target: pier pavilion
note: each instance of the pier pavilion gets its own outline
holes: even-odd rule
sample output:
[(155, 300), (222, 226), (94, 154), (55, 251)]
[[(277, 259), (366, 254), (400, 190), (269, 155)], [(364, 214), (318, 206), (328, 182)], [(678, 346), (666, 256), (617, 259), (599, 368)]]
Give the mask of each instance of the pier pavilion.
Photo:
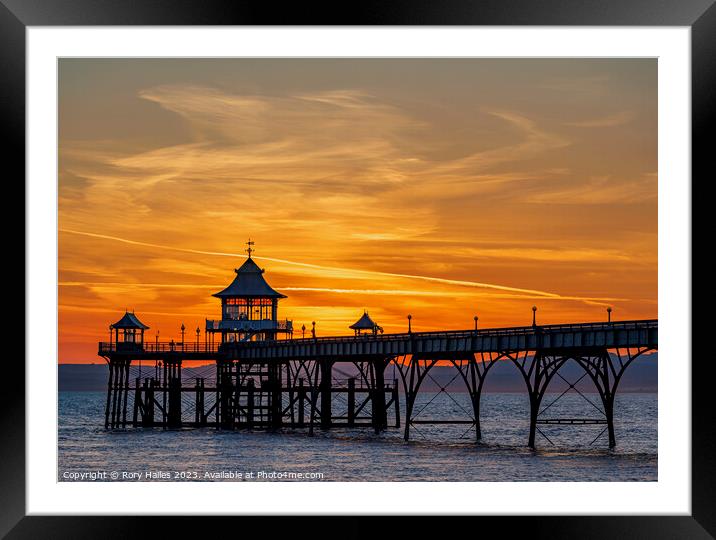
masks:
[(221, 299), (221, 318), (217, 320), (206, 319), (206, 334), (211, 345), (217, 342), (216, 335), (219, 343), (256, 340), (273, 340), (280, 336), (291, 338), (293, 333), (292, 320), (278, 320), (278, 301), (287, 297), (276, 291), (268, 284), (263, 275), (265, 271), (258, 266), (251, 256), (253, 243), (249, 239), (248, 257), (242, 265), (235, 270), (236, 276), (229, 286), (212, 296)]

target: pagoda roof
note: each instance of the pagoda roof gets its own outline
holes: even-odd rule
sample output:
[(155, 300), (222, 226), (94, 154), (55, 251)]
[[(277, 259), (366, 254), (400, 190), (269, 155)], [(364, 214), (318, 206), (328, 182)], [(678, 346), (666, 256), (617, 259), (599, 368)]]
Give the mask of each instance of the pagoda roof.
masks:
[(137, 318), (135, 314), (130, 312), (126, 311), (123, 317), (118, 321), (112, 325), (114, 328), (121, 329), (140, 329), (144, 330), (149, 329), (149, 326), (145, 325)]
[(264, 270), (259, 267), (250, 256), (237, 270), (235, 268), (236, 276), (230, 285), (220, 292), (213, 294), (214, 297), (235, 297), (272, 298), (286, 298), (286, 296), (276, 291), (268, 285), (263, 276)]
[(367, 329), (368, 330), (372, 330), (376, 328), (377, 324), (371, 319), (365, 310), (364, 313), (358, 321), (352, 325), (349, 326), (350, 329), (359, 330)]

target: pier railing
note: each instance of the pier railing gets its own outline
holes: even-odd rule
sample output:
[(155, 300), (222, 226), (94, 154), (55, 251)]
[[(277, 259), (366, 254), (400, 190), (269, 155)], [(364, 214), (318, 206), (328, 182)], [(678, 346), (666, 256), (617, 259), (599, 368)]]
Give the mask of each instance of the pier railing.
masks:
[(270, 347), (277, 345), (303, 344), (308, 343), (323, 344), (334, 343), (389, 342), (413, 340), (483, 338), (535, 335), (544, 335), (573, 332), (615, 332), (635, 330), (655, 330), (659, 327), (657, 319), (627, 321), (579, 323), (498, 328), (489, 328), (474, 330), (461, 330), (380, 334), (350, 335), (346, 336), (308, 337), (260, 341), (232, 342), (226, 344), (193, 342), (147, 342), (143, 344), (112, 343), (104, 342), (99, 343), (99, 354), (122, 353), (190, 353), (203, 354), (218, 353), (227, 347), (254, 348)]
[(387, 356), (413, 354), (435, 357), (463, 354), (500, 352), (505, 350), (566, 349), (578, 347), (649, 347), (656, 348), (658, 339), (658, 320), (631, 321), (540, 325), (518, 327), (391, 334), (373, 334), (357, 336), (345, 336), (237, 343), (226, 349), (227, 354), (239, 358), (255, 360), (282, 358), (347, 358), (371, 355)]
[(306, 337), (279, 341), (305, 342), (309, 341), (322, 342), (348, 341), (352, 340), (359, 341), (382, 341), (403, 340), (410, 337), (419, 338), (464, 338), (476, 336), (483, 337), (503, 336), (572, 331), (598, 331), (645, 330), (658, 328), (658, 319), (627, 321), (578, 323), (497, 328), (489, 328), (483, 329), (394, 333), (386, 334), (365, 334), (358, 336), (330, 336), (318, 338)]
[(206, 330), (210, 331), (225, 330), (240, 332), (255, 332), (275, 330), (281, 332), (290, 332), (293, 330), (292, 321), (287, 319), (274, 321), (269, 319), (258, 320), (240, 319), (224, 319), (218, 320), (206, 319)]
[(216, 344), (181, 342), (151, 342), (131, 344), (133, 347), (126, 347), (127, 344), (120, 341), (119, 343), (111, 342), (99, 342), (99, 355), (118, 352), (121, 353), (166, 353), (170, 352), (185, 353), (214, 353), (218, 352), (220, 344)]

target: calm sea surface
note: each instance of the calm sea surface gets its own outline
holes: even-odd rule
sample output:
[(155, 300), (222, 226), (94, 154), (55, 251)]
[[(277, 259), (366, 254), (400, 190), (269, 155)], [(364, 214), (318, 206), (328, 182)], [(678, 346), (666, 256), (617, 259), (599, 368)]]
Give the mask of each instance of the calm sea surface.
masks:
[[(319, 430), (310, 438), (305, 430), (219, 432), (211, 428), (170, 431), (158, 429), (115, 431), (103, 430), (105, 393), (83, 392), (61, 392), (59, 396), (59, 481), (79, 480), (82, 473), (106, 473), (107, 478), (84, 476), (83, 481), (110, 480), (113, 471), (125, 482), (135, 473), (145, 482), (147, 473), (169, 480), (236, 480), (236, 473), (242, 473), (243, 480), (291, 480), (282, 473), (321, 473), (323, 481), (657, 481), (657, 394), (622, 394), (617, 396), (616, 411), (617, 449), (609, 451), (605, 433), (592, 443), (604, 426), (539, 426), (550, 441), (538, 434), (537, 451), (526, 449), (529, 407), (526, 394), (484, 394), (481, 401), (483, 442), (475, 445), (473, 429), (466, 432), (468, 426), (420, 425), (412, 428), (410, 442), (403, 441), (403, 429), (391, 428), (377, 436), (368, 428)], [(419, 415), (417, 419), (467, 418), (463, 409), (470, 410), (468, 394), (439, 394)], [(578, 394), (567, 394), (551, 407), (545, 417), (596, 417), (600, 414)], [(434, 396), (427, 394), (418, 398), (415, 409), (416, 414)], [(546, 407), (557, 395), (547, 394), (542, 404)], [(588, 399), (599, 406), (599, 396), (587, 394)]]

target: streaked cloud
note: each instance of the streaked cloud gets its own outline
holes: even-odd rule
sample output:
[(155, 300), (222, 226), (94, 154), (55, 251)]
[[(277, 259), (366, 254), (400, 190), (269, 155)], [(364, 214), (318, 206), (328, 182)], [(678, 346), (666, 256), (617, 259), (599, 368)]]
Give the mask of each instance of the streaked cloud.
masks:
[(630, 205), (655, 200), (657, 196), (657, 178), (650, 174), (644, 174), (640, 178), (626, 181), (613, 179), (608, 176), (592, 177), (585, 182), (576, 182), (571, 186), (562, 187), (554, 190), (529, 195), (526, 200), (533, 203), (584, 205)]
[(632, 121), (634, 117), (634, 113), (630, 111), (623, 111), (612, 114), (603, 117), (571, 122), (567, 122), (566, 125), (587, 128), (596, 128), (615, 127), (624, 125)]

